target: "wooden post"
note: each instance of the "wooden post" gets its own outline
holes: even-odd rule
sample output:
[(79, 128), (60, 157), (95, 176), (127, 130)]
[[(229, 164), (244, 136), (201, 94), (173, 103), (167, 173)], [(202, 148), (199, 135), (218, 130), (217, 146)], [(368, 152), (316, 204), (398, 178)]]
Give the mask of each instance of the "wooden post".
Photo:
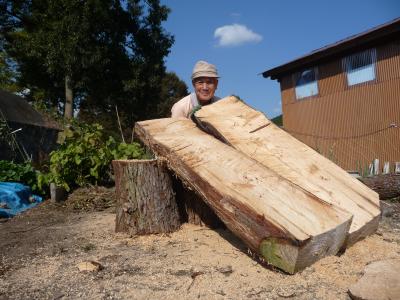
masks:
[(400, 162), (395, 162), (395, 172), (396, 174), (400, 173)]
[(73, 117), (73, 91), (71, 85), (71, 77), (68, 75), (66, 75), (65, 78), (65, 92), (66, 98), (64, 112), (64, 118), (67, 119), (72, 119)]
[(68, 194), (65, 189), (65, 188), (57, 186), (55, 183), (50, 183), (50, 193), (51, 201), (55, 203), (57, 203), (62, 202), (66, 200), (68, 196)]
[(151, 160), (114, 160), (112, 163), (115, 175), (116, 196), (117, 200), (116, 211), (116, 232), (127, 232), (133, 234), (146, 234), (172, 232), (177, 230), (180, 226), (179, 214), (172, 185), (172, 180), (166, 168), (161, 165), (156, 159)]
[(372, 163), (369, 164), (368, 172), (368, 176), (373, 176), (374, 174), (374, 167)]
[(383, 167), (383, 171), (382, 174), (386, 174), (390, 173), (390, 162), (385, 162)]
[(374, 159), (373, 164), (374, 173), (372, 174), (377, 175), (379, 174), (379, 159)]

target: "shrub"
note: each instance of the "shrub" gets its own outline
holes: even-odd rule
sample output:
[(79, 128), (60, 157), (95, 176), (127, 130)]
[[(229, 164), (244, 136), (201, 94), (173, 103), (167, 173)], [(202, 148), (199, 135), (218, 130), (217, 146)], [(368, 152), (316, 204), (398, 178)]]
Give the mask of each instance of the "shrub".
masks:
[(57, 184), (59, 186), (63, 186), (67, 191), (76, 186), (83, 186), (89, 184), (96, 184), (104, 182), (108, 180), (110, 175), (110, 164), (113, 159), (139, 159), (145, 157), (145, 150), (137, 143), (128, 144), (122, 143), (117, 143), (113, 137), (103, 138), (103, 127), (98, 124), (89, 125), (87, 124), (79, 124), (75, 122), (72, 126), (64, 131), (64, 140), (58, 150), (54, 151), (50, 154), (50, 173), (46, 179)]
[(133, 143), (129, 144), (116, 142), (113, 137), (104, 138), (103, 133), (103, 127), (98, 124), (91, 125), (85, 124), (79, 124), (74, 122), (72, 126), (68, 128), (64, 131), (64, 140), (58, 149), (50, 153), (50, 159), (49, 172), (45, 173), (35, 170), (29, 161), (20, 164), (9, 161), (0, 161), (0, 181), (10, 182), (9, 181), (19, 182), (24, 184), (30, 186), (33, 192), (43, 195), (48, 194), (48, 187), (51, 182), (63, 187), (68, 191), (72, 188), (89, 184), (96, 184), (110, 181), (111, 170), (110, 164), (113, 159), (138, 159), (146, 157), (145, 150), (137, 143)]
[(43, 179), (42, 174), (34, 169), (30, 162), (20, 163), (16, 163), (9, 161), (0, 160), (0, 181), (9, 182), (18, 182), (30, 186), (32, 191), (39, 194), (44, 195), (45, 193), (46, 184), (41, 180)]

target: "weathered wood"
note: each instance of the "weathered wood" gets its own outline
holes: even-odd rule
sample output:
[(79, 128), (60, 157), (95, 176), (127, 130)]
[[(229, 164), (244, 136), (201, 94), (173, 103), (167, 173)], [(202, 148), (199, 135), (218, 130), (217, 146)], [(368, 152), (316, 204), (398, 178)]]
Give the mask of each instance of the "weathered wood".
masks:
[(172, 186), (172, 180), (166, 168), (161, 165), (155, 158), (154, 160), (114, 160), (112, 163), (115, 175), (116, 199), (117, 199), (116, 210), (116, 232), (126, 232), (139, 235), (144, 234), (172, 232), (180, 228), (179, 214)]
[(374, 167), (372, 163), (370, 163), (369, 166), (368, 171), (368, 173), (371, 177), (374, 173)]
[(381, 200), (392, 199), (400, 196), (400, 174), (381, 174), (375, 176), (359, 178), (360, 181), (373, 190), (378, 193)]
[(390, 173), (390, 162), (385, 162), (383, 168), (382, 174), (386, 174)]
[(395, 171), (396, 175), (398, 173), (400, 173), (400, 162), (395, 162)]
[(374, 175), (378, 175), (379, 173), (379, 159), (374, 159), (373, 163), (373, 167), (374, 171), (373, 173)]
[(192, 121), (185, 119), (161, 119), (135, 123), (135, 133), (157, 155), (166, 159), (171, 169), (189, 186), (198, 193), (215, 212), (230, 230), (244, 241), (250, 249), (257, 252), (270, 263), (290, 273), (303, 269), (324, 256), (336, 254), (343, 245), (351, 223), (352, 215), (334, 205), (321, 201), (314, 195), (292, 183), (238, 151), (224, 144), (198, 129)]
[(309, 147), (293, 137), (267, 119), (264, 114), (253, 109), (235, 97), (228, 97), (210, 105), (204, 106), (194, 114), (195, 121), (205, 130), (218, 138), (281, 176), (295, 185), (327, 203), (338, 206), (354, 215), (347, 242), (350, 245), (362, 238), (376, 231), (379, 221), (380, 212), (378, 195), (350, 175), (338, 166)]
[(50, 197), (51, 201), (57, 203), (62, 202), (66, 200), (68, 196), (68, 194), (64, 187), (60, 187), (58, 186), (54, 183), (50, 183)]

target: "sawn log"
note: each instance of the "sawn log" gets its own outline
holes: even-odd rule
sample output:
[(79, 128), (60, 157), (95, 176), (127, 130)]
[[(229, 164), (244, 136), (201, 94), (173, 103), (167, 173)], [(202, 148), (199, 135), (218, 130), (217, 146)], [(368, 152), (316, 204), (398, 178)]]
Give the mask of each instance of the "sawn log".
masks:
[(380, 199), (385, 200), (400, 197), (400, 174), (379, 174), (379, 175), (368, 177), (359, 178), (360, 181), (379, 194)]
[(312, 193), (287, 180), (279, 174), (258, 163), (249, 157), (200, 130), (190, 119), (160, 119), (135, 123), (135, 134), (158, 156), (166, 159), (170, 167), (182, 180), (199, 194), (231, 231), (243, 240), (247, 246), (273, 265), (289, 273), (293, 273), (306, 267), (324, 256), (336, 254), (343, 245), (352, 219), (352, 215), (333, 204), (322, 201)]
[(299, 188), (304, 190), (325, 202), (339, 207), (353, 215), (353, 221), (349, 231), (347, 242), (348, 246), (362, 238), (375, 232), (378, 227), (380, 212), (378, 195), (338, 166), (289, 134), (274, 124), (261, 113), (250, 107), (236, 97), (231, 96), (223, 99), (211, 105), (204, 106), (194, 114), (194, 119), (202, 129), (214, 135), (222, 141), (263, 165), (269, 170), (277, 174)]

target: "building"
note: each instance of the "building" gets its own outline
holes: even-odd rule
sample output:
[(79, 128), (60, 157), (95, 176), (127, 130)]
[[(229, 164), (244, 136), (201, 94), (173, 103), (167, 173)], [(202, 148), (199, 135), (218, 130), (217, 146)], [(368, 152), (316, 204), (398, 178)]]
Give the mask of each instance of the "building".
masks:
[(58, 133), (62, 128), (56, 122), (44, 116), (37, 111), (23, 98), (5, 91), (0, 90), (0, 160), (9, 160), (20, 161), (27, 155), (35, 164), (39, 164), (47, 159), (49, 154), (52, 150), (56, 149)]
[(263, 77), (279, 81), (281, 90), (283, 121), (283, 128), (296, 137), (347, 170), (364, 172), (374, 159), (379, 159), (381, 168), (384, 162), (390, 162), (390, 168), (393, 173), (394, 163), (400, 160), (400, 17), (390, 22), (314, 51), (309, 54), (264, 72)]

